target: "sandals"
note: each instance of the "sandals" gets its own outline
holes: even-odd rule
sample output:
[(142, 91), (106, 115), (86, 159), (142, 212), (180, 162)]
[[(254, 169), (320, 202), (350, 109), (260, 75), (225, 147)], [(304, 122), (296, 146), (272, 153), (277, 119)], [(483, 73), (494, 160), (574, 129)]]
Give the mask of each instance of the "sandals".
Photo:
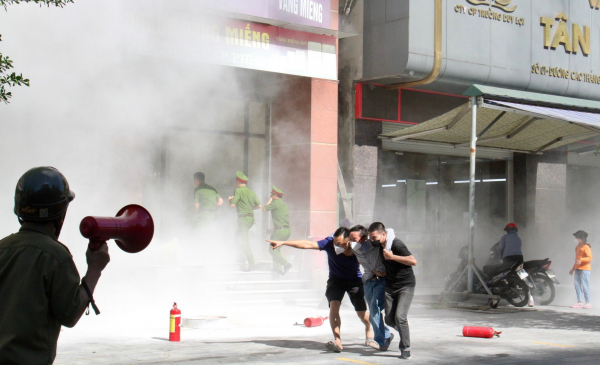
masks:
[(365, 342), (365, 345), (373, 348), (379, 350), (380, 348), (380, 347), (378, 343), (374, 341), (374, 338), (367, 338)]
[[(330, 341), (326, 343), (326, 349), (333, 352), (337, 353), (341, 353), (342, 349), (338, 347), (336, 343), (334, 341)], [(367, 338), (365, 342), (365, 345), (373, 348), (379, 350), (379, 346), (377, 342), (375, 342), (373, 338)]]
[(332, 341), (328, 341), (326, 345), (327, 350), (329, 350), (336, 353), (341, 353), (342, 351), (343, 350), (339, 348), (335, 342)]

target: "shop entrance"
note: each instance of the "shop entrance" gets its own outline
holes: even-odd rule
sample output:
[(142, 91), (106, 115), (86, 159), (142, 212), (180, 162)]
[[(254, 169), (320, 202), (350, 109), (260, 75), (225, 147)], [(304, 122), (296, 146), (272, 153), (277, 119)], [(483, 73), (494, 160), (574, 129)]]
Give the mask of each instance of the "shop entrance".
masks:
[[(227, 198), (233, 195), (236, 187), (235, 175), (236, 171), (243, 171), (250, 179), (248, 185), (257, 195), (262, 204), (268, 202), (270, 171), (270, 107), (267, 101), (214, 97), (204, 100), (196, 117), (188, 122), (176, 125), (168, 129), (163, 136), (161, 145), (162, 187), (161, 232), (166, 241), (177, 240), (177, 245), (213, 245), (217, 242), (200, 242), (201, 238), (195, 236), (192, 231), (192, 225), (194, 209), (193, 196), (193, 173), (202, 171), (206, 176), (206, 183), (216, 188), (224, 201), (218, 212), (217, 224), (211, 229), (210, 235), (220, 237), (218, 244), (224, 244), (224, 239), (233, 241), (236, 225), (236, 209), (229, 206)], [(254, 246), (264, 240), (267, 227), (267, 221), (261, 211), (255, 211), (256, 222), (251, 231), (251, 240)], [(260, 256), (258, 247), (254, 253)]]
[[(469, 186), (469, 160), (465, 157), (383, 151), (377, 187), (376, 200), (373, 219), (384, 223), (395, 230), (400, 238), (410, 243), (411, 250), (417, 259), (425, 255), (429, 259), (421, 261), (420, 271), (427, 270), (427, 276), (440, 277), (448, 273), (447, 264), (454, 265), (459, 248), (468, 244), (469, 210), (468, 202)], [(476, 167), (477, 186), (476, 190), (477, 238), (476, 246), (480, 252), (486, 252), (485, 248), (497, 242), (507, 221), (508, 177), (506, 160), (478, 159)]]

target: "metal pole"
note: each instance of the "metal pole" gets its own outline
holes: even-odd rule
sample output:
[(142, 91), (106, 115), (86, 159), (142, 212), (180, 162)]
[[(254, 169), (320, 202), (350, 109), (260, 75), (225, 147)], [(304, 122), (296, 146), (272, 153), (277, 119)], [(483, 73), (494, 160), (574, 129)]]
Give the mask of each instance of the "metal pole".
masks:
[(477, 128), (476, 129), (477, 117), (477, 97), (471, 97), (472, 111), (471, 142), (470, 140), (470, 171), (469, 194), (469, 210), (470, 216), (469, 245), (468, 268), (468, 290), (471, 294), (473, 291), (473, 275), (474, 253), (475, 220), (475, 178), (476, 156)]
[(507, 161), (507, 202), (507, 222), (514, 222), (514, 163), (512, 158)]

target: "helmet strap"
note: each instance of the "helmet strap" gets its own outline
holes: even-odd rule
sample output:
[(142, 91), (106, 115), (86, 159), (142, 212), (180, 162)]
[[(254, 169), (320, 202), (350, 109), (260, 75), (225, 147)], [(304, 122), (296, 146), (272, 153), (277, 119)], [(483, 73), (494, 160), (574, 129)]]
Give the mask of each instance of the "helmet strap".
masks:
[(53, 226), (54, 224), (56, 238), (58, 239), (62, 229), (66, 215), (66, 208), (65, 210), (61, 216), (56, 219), (52, 221)]

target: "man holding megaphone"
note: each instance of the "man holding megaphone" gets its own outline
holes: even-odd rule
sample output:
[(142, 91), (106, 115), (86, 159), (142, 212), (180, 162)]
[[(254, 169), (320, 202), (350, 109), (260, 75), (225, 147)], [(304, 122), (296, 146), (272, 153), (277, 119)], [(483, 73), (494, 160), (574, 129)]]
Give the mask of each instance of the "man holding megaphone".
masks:
[(50, 167), (37, 167), (28, 171), (19, 179), (15, 194), (15, 212), (21, 225), (19, 232), (0, 240), (0, 364), (52, 364), (56, 355), (56, 348), (61, 326), (74, 327), (90, 303), (96, 309), (92, 295), (102, 271), (110, 260), (106, 242), (97, 242), (98, 250), (87, 250), (86, 255), (88, 267), (86, 274), (81, 281), (69, 249), (58, 241), (69, 203), (76, 197), (70, 189), (67, 180), (57, 169)]

